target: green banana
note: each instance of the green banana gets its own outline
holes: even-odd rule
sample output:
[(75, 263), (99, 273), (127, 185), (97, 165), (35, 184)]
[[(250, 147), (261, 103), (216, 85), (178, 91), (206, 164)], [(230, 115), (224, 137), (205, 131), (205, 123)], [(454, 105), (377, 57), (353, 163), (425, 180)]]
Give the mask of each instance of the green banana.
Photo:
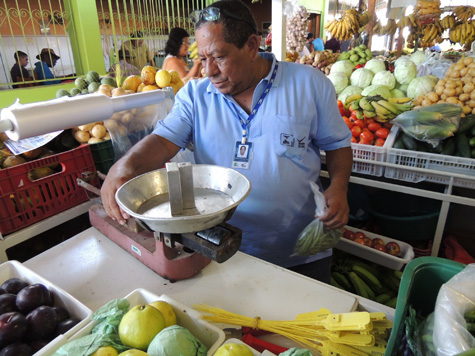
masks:
[(397, 302), (397, 296), (393, 298), (385, 304), (387, 306), (392, 308), (396, 308)]
[(400, 280), (402, 278), (403, 272), (398, 270), (394, 270), (393, 273), (394, 276)]
[(366, 97), (362, 97), (359, 102), (359, 105), (361, 109), (371, 112), (374, 112), (374, 108), (373, 107)]
[(355, 289), (357, 294), (365, 298), (374, 300), (375, 296), (374, 292), (371, 289), (355, 272), (350, 272), (349, 271), (348, 276), (353, 285)]
[(377, 292), (381, 291), (382, 287), (382, 285), (378, 278), (368, 270), (358, 265), (354, 265), (352, 269), (352, 271), (356, 273), (373, 291)]
[(361, 99), (363, 96), (360, 94), (352, 94), (347, 97), (345, 101), (345, 105), (347, 105), (354, 101), (358, 99)]
[(339, 284), (347, 291), (353, 292), (354, 290), (353, 286), (346, 276), (344, 274), (337, 272), (332, 272), (331, 276), (335, 279), (335, 281)]
[(356, 266), (360, 266), (360, 267), (365, 269), (375, 276), (378, 280), (382, 280), (384, 277), (380, 270), (367, 263), (360, 260), (356, 260), (352, 263), (352, 267), (356, 265)]
[(365, 117), (370, 118), (374, 118), (376, 115), (377, 114), (373, 111), (371, 111), (363, 110), (363, 113)]
[(397, 278), (391, 275), (388, 275), (385, 280), (385, 284), (392, 290), (396, 293), (398, 293), (400, 284), (400, 280)]
[(393, 298), (388, 294), (384, 293), (379, 295), (378, 294), (375, 298), (375, 301), (381, 304), (385, 304), (391, 300)]
[(386, 108), (382, 106), (377, 102), (374, 101), (370, 103), (373, 106), (374, 110), (377, 114), (379, 116), (385, 117), (390, 115), (393, 114), (391, 111)]
[(391, 103), (387, 101), (383, 100), (379, 100), (377, 103), (392, 113), (396, 115), (399, 115), (401, 112)]
[(339, 284), (335, 281), (335, 280), (331, 275), (330, 280), (330, 284), (335, 287), (340, 289), (345, 290), (345, 288), (344, 288)]

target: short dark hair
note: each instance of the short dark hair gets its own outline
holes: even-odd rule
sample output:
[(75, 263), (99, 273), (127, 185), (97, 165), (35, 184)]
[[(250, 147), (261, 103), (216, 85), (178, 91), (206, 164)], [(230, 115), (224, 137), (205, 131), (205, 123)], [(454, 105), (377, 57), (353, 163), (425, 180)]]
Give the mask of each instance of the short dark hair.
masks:
[[(234, 44), (237, 48), (242, 48), (245, 44), (251, 34), (257, 34), (257, 27), (255, 19), (249, 7), (240, 0), (220, 0), (211, 4), (204, 9), (214, 7), (228, 12), (244, 20), (243, 21), (221, 14), (221, 17), (214, 22), (223, 24), (223, 34), (225, 42)], [(207, 21), (202, 18), (195, 24), (195, 29), (197, 29)]]
[(190, 36), (189, 34), (185, 29), (177, 27), (171, 29), (168, 40), (167, 40), (165, 48), (165, 53), (166, 55), (170, 54), (176, 57), (179, 53), (180, 48), (183, 42), (183, 39)]
[(306, 39), (309, 40), (309, 39), (314, 38), (313, 33), (309, 32), (307, 35)]
[(21, 51), (18, 51), (14, 53), (14, 58), (16, 62), (19, 62), (20, 58), (28, 57), (29, 56), (25, 53)]

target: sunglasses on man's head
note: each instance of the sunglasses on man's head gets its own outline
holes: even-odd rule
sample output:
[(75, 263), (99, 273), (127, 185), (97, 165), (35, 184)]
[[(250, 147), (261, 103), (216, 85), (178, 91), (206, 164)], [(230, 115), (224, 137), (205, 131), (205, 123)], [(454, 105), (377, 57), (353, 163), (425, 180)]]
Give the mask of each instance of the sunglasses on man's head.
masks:
[(215, 7), (210, 7), (202, 10), (196, 10), (191, 13), (189, 18), (192, 23), (196, 25), (201, 19), (208, 21), (216, 21), (221, 18), (221, 16), (233, 19), (238, 21), (242, 21), (248, 24), (252, 28), (255, 33), (257, 28), (252, 23), (245, 19), (241, 17), (237, 16), (226, 10)]

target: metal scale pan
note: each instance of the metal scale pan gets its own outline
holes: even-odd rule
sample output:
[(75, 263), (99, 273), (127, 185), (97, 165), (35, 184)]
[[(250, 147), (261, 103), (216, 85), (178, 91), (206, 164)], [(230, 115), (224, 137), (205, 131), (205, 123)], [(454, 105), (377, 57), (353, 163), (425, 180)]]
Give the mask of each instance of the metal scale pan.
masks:
[(116, 193), (116, 200), (121, 208), (131, 216), (146, 224), (150, 230), (163, 233), (179, 234), (204, 230), (215, 226), (229, 219), (234, 210), (249, 194), (251, 187), (250, 181), (242, 174), (232, 169), (213, 165), (192, 165), (188, 163), (179, 164), (175, 166), (164, 168), (140, 175), (121, 186)]

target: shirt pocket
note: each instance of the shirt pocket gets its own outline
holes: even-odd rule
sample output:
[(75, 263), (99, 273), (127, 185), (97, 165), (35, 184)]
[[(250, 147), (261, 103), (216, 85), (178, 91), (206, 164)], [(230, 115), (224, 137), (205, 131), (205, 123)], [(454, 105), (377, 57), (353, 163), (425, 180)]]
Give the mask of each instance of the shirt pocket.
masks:
[(277, 115), (276, 117), (274, 129), (274, 147), (277, 155), (299, 160), (303, 160), (306, 151), (309, 143), (310, 126), (311, 120), (310, 118), (300, 118), (289, 116)]

